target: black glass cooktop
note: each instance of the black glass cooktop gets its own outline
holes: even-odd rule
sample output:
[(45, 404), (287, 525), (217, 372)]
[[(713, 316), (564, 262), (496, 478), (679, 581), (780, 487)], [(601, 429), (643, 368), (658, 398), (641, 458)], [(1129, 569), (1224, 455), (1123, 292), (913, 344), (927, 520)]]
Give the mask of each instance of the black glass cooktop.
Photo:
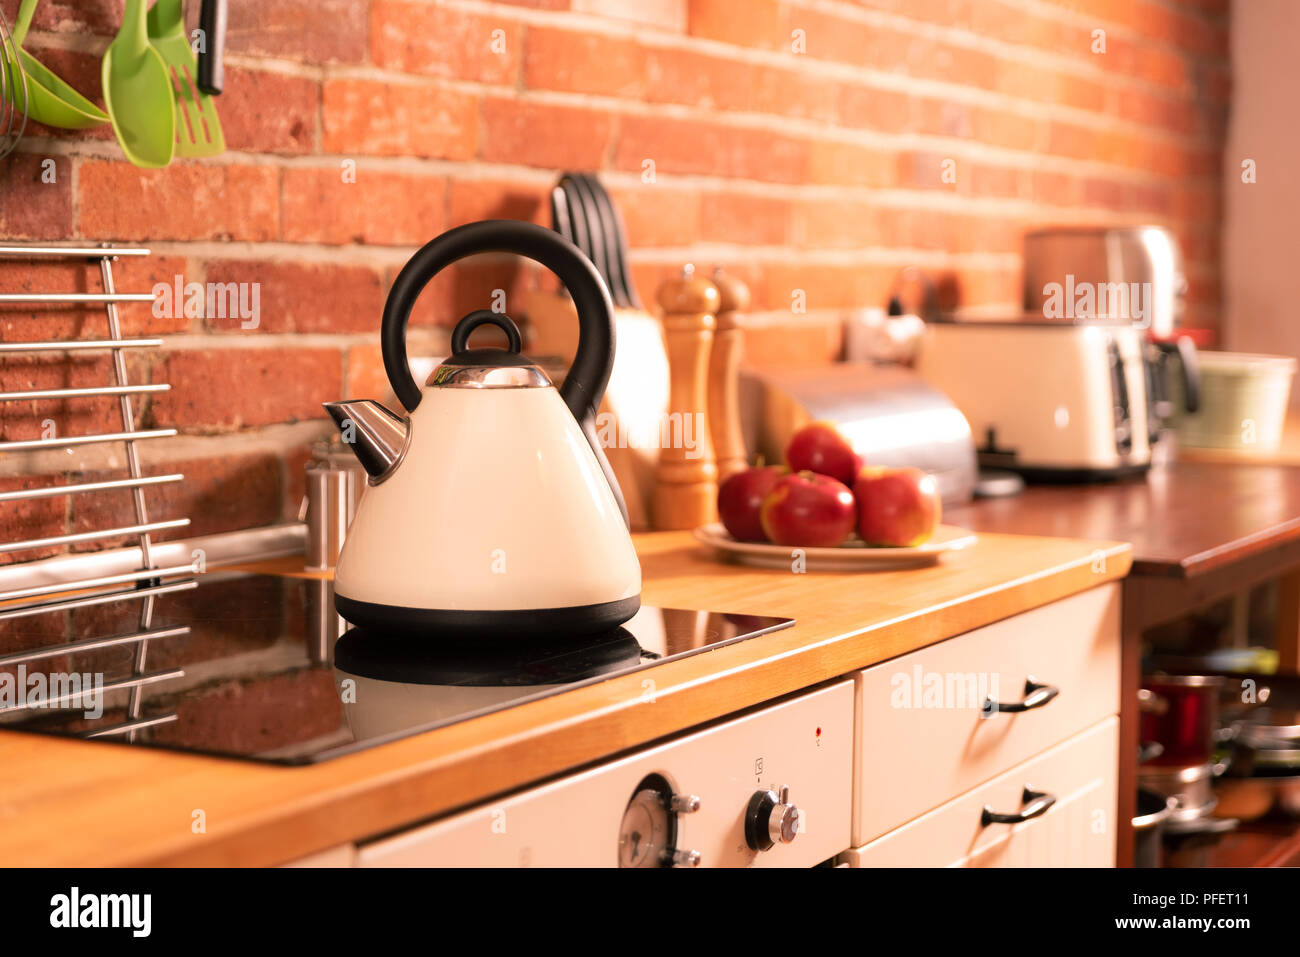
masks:
[(446, 634), (415, 639), (353, 629), (335, 614), (330, 582), (217, 571), (194, 582), (169, 583), (137, 591), (76, 598), (40, 608), (0, 608), (0, 728), (289, 764), (311, 763), (789, 626), (793, 620), (644, 606), (633, 619), (611, 633), (581, 638), (563, 635), (522, 644), (507, 636), (471, 643)]

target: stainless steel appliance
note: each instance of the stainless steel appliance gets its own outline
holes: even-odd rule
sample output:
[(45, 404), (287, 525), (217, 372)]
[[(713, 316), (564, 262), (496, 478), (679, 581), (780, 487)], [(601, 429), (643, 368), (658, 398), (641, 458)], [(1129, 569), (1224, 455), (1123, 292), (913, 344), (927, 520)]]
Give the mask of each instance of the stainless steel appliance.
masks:
[[(1041, 228), (1027, 232), (1023, 239), (1023, 302), (1025, 313), (1042, 319), (1122, 321), (1133, 322), (1149, 330), (1153, 340), (1171, 339), (1182, 318), (1187, 284), (1177, 241), (1169, 231), (1159, 226), (1079, 226)], [(1092, 315), (1075, 315), (1075, 305), (1085, 301), (1071, 294), (1075, 290), (1092, 293)]]
[(336, 440), (332, 442), (318, 442), (313, 445), (312, 457), (306, 468), (306, 489), (301, 518), (305, 519), (307, 527), (305, 567), (310, 570), (329, 570), (335, 566), (365, 485), (366, 474), (352, 452)]
[(748, 449), (757, 450), (768, 462), (783, 462), (785, 448), (793, 434), (808, 421), (833, 421), (869, 465), (916, 466), (936, 476), (944, 506), (965, 503), (971, 499), (977, 472), (971, 426), (946, 393), (907, 368), (895, 364), (842, 363), (829, 366), (805, 369), (771, 369), (741, 374), (742, 420)]
[(1031, 479), (1075, 481), (1144, 472), (1151, 465), (1153, 432), (1148, 410), (1149, 384), (1142, 331), (1129, 322), (1070, 324), (1013, 319), (1004, 321), (936, 321), (928, 324), (917, 360), (917, 371), (926, 381), (947, 394), (969, 422), (982, 466), (1014, 470)]
[[(1149, 442), (1153, 447), (1174, 411), (1174, 396), (1189, 415), (1197, 411), (1200, 403), (1199, 366), (1193, 340), (1177, 333), (1185, 310), (1186, 281), (1178, 242), (1170, 231), (1158, 226), (1077, 226), (1035, 229), (1023, 236), (1023, 305), (1027, 321), (1075, 323), (1131, 323), (1145, 331), (1146, 397)], [(1179, 378), (1179, 389), (1170, 388), (1170, 379)]]

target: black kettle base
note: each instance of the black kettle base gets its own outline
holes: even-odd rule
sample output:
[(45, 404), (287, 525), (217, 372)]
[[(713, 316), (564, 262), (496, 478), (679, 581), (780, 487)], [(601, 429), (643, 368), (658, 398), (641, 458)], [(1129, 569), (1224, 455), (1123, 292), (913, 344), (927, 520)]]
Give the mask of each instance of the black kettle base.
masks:
[(362, 628), (439, 638), (461, 638), (476, 640), (534, 638), (565, 634), (574, 636), (599, 633), (611, 630), (634, 616), (641, 605), (640, 596), (593, 604), (540, 609), (498, 610), (453, 610), (425, 609), (360, 601), (335, 593), (334, 602), (338, 614), (349, 622)]

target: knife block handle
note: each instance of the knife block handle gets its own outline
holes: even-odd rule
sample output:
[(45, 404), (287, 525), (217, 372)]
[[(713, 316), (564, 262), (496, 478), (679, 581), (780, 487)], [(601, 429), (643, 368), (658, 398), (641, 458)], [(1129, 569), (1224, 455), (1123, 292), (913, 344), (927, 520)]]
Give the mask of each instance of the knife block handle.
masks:
[(744, 341), (743, 314), (750, 306), (751, 298), (748, 286), (738, 278), (715, 268), (712, 279), (720, 298), (711, 352), (708, 385), (708, 413), (711, 435), (716, 455), (719, 484), (748, 466), (741, 422), (739, 392), (739, 371)]
[(718, 289), (708, 280), (695, 276), (693, 267), (687, 265), (680, 278), (666, 280), (659, 288), (656, 296), (662, 309), (669, 368), (668, 414), (660, 429), (661, 442), (652, 512), (654, 526), (659, 529), (690, 529), (716, 520), (717, 470), (708, 423), (708, 389), (709, 361), (719, 299)]

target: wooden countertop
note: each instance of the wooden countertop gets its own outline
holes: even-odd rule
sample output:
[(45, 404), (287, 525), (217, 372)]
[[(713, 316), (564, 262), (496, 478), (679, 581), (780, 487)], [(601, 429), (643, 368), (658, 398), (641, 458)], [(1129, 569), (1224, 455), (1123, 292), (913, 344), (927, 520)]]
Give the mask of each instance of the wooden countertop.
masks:
[(684, 532), (637, 535), (644, 573), (644, 600), (650, 604), (797, 617), (794, 627), (308, 767), (286, 768), (108, 744), (0, 731), (0, 865), (244, 865), (281, 863), (465, 806), (1098, 585), (1125, 576), (1130, 566), (1127, 544), (991, 534), (932, 568), (870, 573), (791, 573), (719, 564)]
[(1182, 459), (1152, 470), (1148, 477), (1112, 482), (1065, 486), (1035, 485), (1016, 497), (982, 500), (946, 512), (943, 520), (980, 531), (1129, 541), (1133, 546), (1133, 574), (1190, 578), (1290, 542), (1300, 541), (1300, 467), (1240, 460), (1191, 461)]

